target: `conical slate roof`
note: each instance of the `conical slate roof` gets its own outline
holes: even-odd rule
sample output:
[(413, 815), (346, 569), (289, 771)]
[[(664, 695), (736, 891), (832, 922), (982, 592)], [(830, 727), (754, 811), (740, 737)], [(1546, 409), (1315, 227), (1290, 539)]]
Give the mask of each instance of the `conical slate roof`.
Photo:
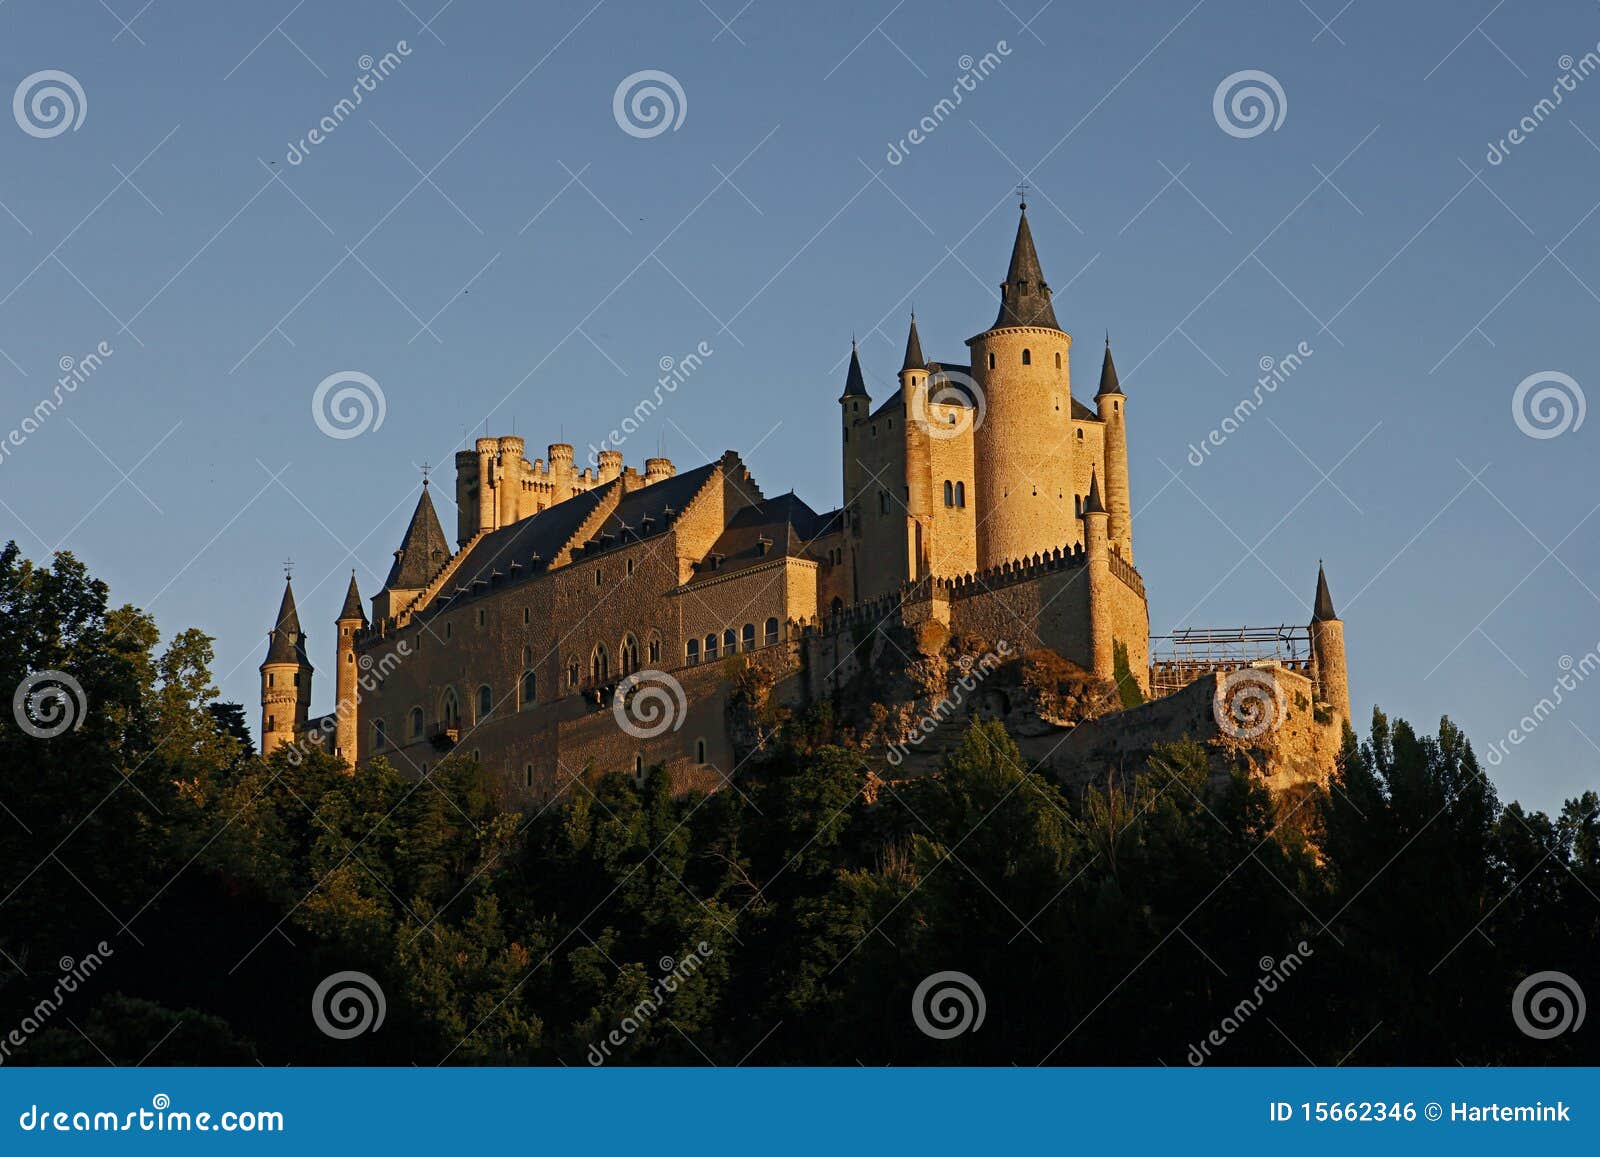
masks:
[(868, 396), (855, 343), (852, 339), (852, 350), (843, 397)]
[(336, 621), (352, 620), (358, 619), (365, 623), (366, 618), (362, 605), (354, 569), (352, 574), (343, 606)]
[(263, 664), (294, 663), (309, 667), (310, 663), (304, 648), (304, 636), (301, 630), (291, 582), (286, 579), (285, 589), (273, 630), (269, 632), (269, 649)]
[(922, 350), (914, 313), (912, 313), (904, 360), (901, 369), (902, 374), (908, 370), (921, 370), (926, 368), (926, 362)]
[(1319, 572), (1313, 612), (1313, 622), (1335, 621), (1338, 617), (1334, 608), (1322, 565), (1319, 560)]
[(1109, 343), (1109, 336), (1107, 336), (1099, 386), (1096, 396), (1111, 394), (1122, 394)]
[(395, 553), (395, 561), (385, 582), (385, 590), (412, 590), (424, 588), (452, 554), (431, 500), (429, 488), (425, 485), (399, 549)]
[(1091, 483), (1088, 495), (1083, 506), (1083, 514), (1099, 513), (1104, 514), (1108, 512), (1102, 500), (1096, 472), (1091, 471)]
[(1026, 215), (1026, 205), (1023, 204), (1006, 280), (1002, 285), (1002, 302), (993, 328), (1025, 326), (1059, 329), (1052, 305), (1049, 287), (1045, 281)]

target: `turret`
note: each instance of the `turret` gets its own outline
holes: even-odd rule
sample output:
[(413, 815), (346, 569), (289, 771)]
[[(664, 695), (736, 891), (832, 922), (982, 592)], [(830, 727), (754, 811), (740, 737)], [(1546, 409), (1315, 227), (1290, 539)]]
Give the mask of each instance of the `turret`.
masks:
[(1348, 683), (1348, 673), (1342, 620), (1336, 615), (1322, 565), (1319, 560), (1319, 572), (1311, 622), (1309, 626), (1311, 650), (1321, 700), (1346, 722), (1353, 724)]
[(1113, 616), (1109, 608), (1112, 582), (1116, 581), (1110, 570), (1110, 548), (1108, 538), (1108, 512), (1102, 498), (1097, 474), (1092, 470), (1089, 492), (1082, 508), (1083, 534), (1088, 585), (1091, 656), (1091, 670), (1096, 677), (1110, 680), (1115, 678)]
[(647, 458), (645, 464), (645, 481), (648, 486), (675, 475), (675, 467), (671, 460), (664, 457)]
[(902, 427), (904, 440), (906, 507), (915, 525), (915, 535), (911, 545), (914, 553), (912, 573), (919, 578), (927, 576), (931, 565), (933, 501), (932, 459), (929, 404), (929, 374), (913, 312), (911, 319), (903, 363), (899, 373), (903, 411)]
[(555, 443), (548, 446), (548, 469), (550, 481), (552, 485), (552, 503), (558, 503), (572, 497), (576, 492), (575, 486), (574, 449), (570, 443)]
[(604, 450), (599, 452), (597, 459), (598, 481), (602, 483), (610, 482), (622, 474), (623, 454), (618, 450)]
[(855, 342), (852, 338), (852, 348), (845, 386), (840, 398), (842, 431), (843, 491), (843, 506), (848, 513), (858, 499), (860, 466), (858, 449), (851, 444), (852, 425), (869, 416), (871, 411), (871, 399), (866, 387)]
[(1104, 423), (1105, 502), (1109, 515), (1108, 532), (1111, 548), (1129, 563), (1133, 563), (1131, 508), (1128, 477), (1128, 451), (1124, 409), (1126, 400), (1119, 383), (1107, 335), (1099, 386), (1095, 398), (1098, 415)]
[(497, 527), (510, 525), (520, 520), (524, 513), (521, 508), (523, 469), (525, 454), (525, 441), (519, 436), (509, 435), (498, 438), (498, 459), (500, 471), (497, 489)]
[(274, 627), (269, 633), (269, 649), (260, 667), (262, 716), (262, 755), (268, 756), (281, 746), (293, 744), (304, 731), (309, 715), (313, 668), (307, 656), (290, 580), (286, 577), (285, 588)]
[(1057, 324), (1050, 292), (1033, 242), (1024, 203), (995, 324), (969, 341), (972, 375), (980, 391), (981, 421), (975, 426), (974, 443), (978, 566), (988, 568), (1035, 553), (1044, 554), (1076, 540), (1070, 481), (1074, 477), (1069, 360), (1071, 339)]
[(499, 478), (498, 461), (499, 446), (497, 438), (486, 437), (477, 439), (475, 449), (478, 462), (478, 477), (476, 530), (491, 531), (497, 528), (497, 513), (496, 490)]
[(337, 630), (335, 730), (335, 754), (353, 770), (357, 761), (359, 731), (358, 708), (359, 701), (358, 670), (355, 652), (355, 637), (368, 625), (353, 569), (343, 606), (336, 621)]
[(423, 591), (452, 555), (431, 500), (428, 483), (424, 481), (423, 490), (406, 531), (382, 590), (373, 600), (375, 617), (381, 620), (395, 617)]

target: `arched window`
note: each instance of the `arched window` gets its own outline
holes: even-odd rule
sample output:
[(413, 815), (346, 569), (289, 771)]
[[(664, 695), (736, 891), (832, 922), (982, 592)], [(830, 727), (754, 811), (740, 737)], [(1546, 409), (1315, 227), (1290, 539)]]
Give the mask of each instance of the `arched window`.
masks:
[(409, 714), (409, 737), (414, 740), (422, 737), (424, 729), (424, 713), (422, 707), (418, 706), (412, 708)]
[(1031, 349), (1024, 348), (1022, 351), (1021, 361), (1023, 365), (1031, 365)]
[(661, 643), (660, 636), (652, 631), (648, 644), (648, 661), (654, 664), (658, 664), (661, 660)]
[(686, 660), (689, 665), (694, 665), (699, 663), (700, 659), (700, 645), (698, 639), (689, 639), (686, 644)]
[(476, 722), (481, 723), (488, 719), (492, 711), (493, 705), (493, 694), (489, 685), (482, 685), (477, 691), (477, 709)]
[(943, 487), (944, 493), (944, 504), (948, 507), (954, 506), (954, 497), (953, 484), (950, 480), (946, 480)]
[(642, 755), (636, 755), (634, 763), (634, 773), (636, 778), (642, 778), (644, 771), (644, 763)]
[(275, 722), (275, 716), (269, 715), (267, 718), (267, 722), (266, 731), (271, 732), (276, 731)]
[(618, 668), (619, 675), (628, 675), (639, 668), (639, 650), (637, 641), (631, 632), (624, 635), (619, 651)]
[(569, 660), (567, 671), (567, 680), (569, 688), (575, 688), (578, 686), (580, 674), (580, 666), (578, 661), (575, 657)]
[(447, 688), (441, 700), (440, 720), (443, 726), (449, 728), (458, 728), (460, 724), (460, 706), (458, 698), (453, 688)]
[(522, 673), (519, 690), (520, 708), (525, 710), (535, 705), (537, 700), (537, 683), (535, 671), (529, 670)]
[(733, 629), (729, 628), (724, 630), (722, 638), (724, 655), (732, 655), (736, 653), (738, 649), (738, 637), (736, 633)]
[(962, 508), (966, 507), (964, 482), (959, 482), (955, 483), (956, 507)]
[(995, 366), (995, 355), (991, 352), (988, 356), (988, 368), (993, 369)]
[(696, 763), (700, 765), (706, 764), (706, 743), (704, 739), (698, 739), (696, 742)]
[(717, 658), (718, 643), (716, 633), (706, 634), (704, 641), (704, 655), (706, 660), (710, 661)]
[(384, 721), (381, 719), (374, 721), (374, 748), (381, 751), (386, 745), (387, 740), (386, 731), (386, 725)]
[(747, 651), (751, 651), (755, 649), (756, 645), (756, 629), (753, 623), (745, 623), (742, 629), (742, 650)]
[(765, 625), (764, 640), (765, 645), (775, 645), (779, 640), (779, 621), (776, 616), (767, 618)]
[(1060, 369), (1062, 364), (1061, 360), (1061, 356), (1058, 351), (1055, 355), (1055, 368)]
[(524, 775), (524, 784), (526, 788), (532, 788), (534, 781), (534, 767), (532, 763), (525, 764)]
[(592, 653), (590, 675), (592, 682), (602, 682), (608, 679), (610, 675), (610, 663), (608, 651), (604, 644), (600, 643), (596, 645)]

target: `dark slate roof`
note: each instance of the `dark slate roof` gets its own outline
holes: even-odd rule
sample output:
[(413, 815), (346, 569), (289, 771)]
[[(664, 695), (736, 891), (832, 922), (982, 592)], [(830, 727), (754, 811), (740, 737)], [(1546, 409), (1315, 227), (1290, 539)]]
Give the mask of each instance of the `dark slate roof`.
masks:
[(357, 619), (365, 622), (366, 618), (358, 588), (354, 569), (352, 574), (343, 606), (336, 621), (352, 620)]
[(929, 383), (929, 392), (931, 400), (944, 404), (963, 404), (974, 407), (975, 401), (973, 391), (976, 384), (971, 373), (971, 366), (951, 363), (933, 362), (927, 364), (930, 372)]
[[(520, 521), (490, 533), (476, 543), (458, 567), (441, 598), (447, 597), (458, 587), (472, 588), (479, 580), (487, 583), (520, 581), (542, 571), (564, 549), (609, 493), (624, 484), (618, 479), (579, 494)], [(727, 464), (725, 458), (624, 494), (603, 522), (596, 534), (615, 536), (614, 543), (625, 534), (628, 541), (655, 536), (668, 528), (668, 508), (674, 514), (682, 512), (718, 466)], [(748, 492), (754, 483), (740, 483)]]
[(1122, 393), (1115, 368), (1109, 343), (1109, 336), (1107, 336), (1099, 387), (1096, 396)]
[(842, 397), (864, 396), (868, 395), (863, 376), (855, 343), (852, 339), (852, 349), (845, 388)]
[(914, 313), (911, 316), (910, 327), (901, 372), (924, 369), (926, 365), (922, 350)]
[[(743, 507), (733, 516), (688, 585), (706, 581), (783, 557), (805, 557), (807, 545), (837, 528), (839, 511), (821, 517), (793, 492)], [(713, 556), (717, 556), (715, 566), (710, 565)], [(767, 544), (763, 553), (762, 540)]]
[(285, 588), (273, 630), (269, 631), (269, 648), (263, 666), (270, 663), (298, 663), (309, 667), (310, 663), (304, 647), (304, 637), (299, 621), (291, 582), (286, 580)]
[(1100, 420), (1099, 415), (1092, 409), (1074, 397), (1071, 401), (1071, 416), (1075, 419)]
[(1097, 475), (1092, 469), (1091, 476), (1091, 483), (1088, 495), (1082, 509), (1082, 513), (1086, 515), (1092, 513), (1108, 513), (1101, 496)]
[(425, 588), (452, 554), (432, 503), (428, 487), (425, 485), (385, 583), (385, 589), (413, 590)]
[(1337, 618), (1321, 562), (1319, 560), (1319, 570), (1313, 614), (1313, 622), (1335, 621)]
[(898, 413), (903, 407), (903, 391), (898, 388), (877, 407), (870, 413), (869, 420), (877, 420), (892, 411)]
[(1054, 313), (1049, 288), (1044, 278), (1023, 204), (1007, 277), (1002, 286), (1002, 299), (998, 315), (992, 328), (1027, 326), (1060, 329)]

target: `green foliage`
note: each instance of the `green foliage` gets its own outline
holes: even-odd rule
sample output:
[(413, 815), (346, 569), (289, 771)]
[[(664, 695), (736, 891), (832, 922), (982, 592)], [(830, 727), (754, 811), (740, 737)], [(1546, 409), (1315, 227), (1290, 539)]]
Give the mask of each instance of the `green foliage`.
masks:
[(1131, 669), (1127, 646), (1119, 640), (1113, 640), (1113, 676), (1122, 705), (1125, 709), (1137, 706), (1145, 702), (1145, 698)]
[[(19, 1025), (57, 981), (58, 961), (106, 941), (113, 952), (5, 1063), (418, 1064), (1036, 1064), (1179, 1063), (1241, 1004), (1267, 965), (1295, 953), (1302, 964), (1261, 1013), (1238, 1023), (1212, 1063), (1594, 1063), (1592, 1033), (1535, 1041), (1514, 1029), (1510, 992), (1532, 971), (1564, 970), (1594, 992), (1600, 915), (1600, 797), (1586, 792), (1554, 817), (1499, 803), (1463, 735), (1446, 719), (1430, 737), (1377, 713), (1364, 743), (1348, 730), (1340, 772), (1329, 787), (1271, 793), (1260, 779), (1219, 770), (1200, 744), (1174, 743), (1072, 795), (1034, 765), (999, 723), (976, 723), (933, 775), (898, 782), (851, 743), (826, 703), (784, 721), (730, 784), (713, 794), (675, 795), (667, 776), (575, 775), (554, 803), (525, 813), (496, 776), (456, 755), (419, 780), (378, 759), (355, 774), (323, 755), (255, 757), (242, 710), (215, 702), (209, 639), (186, 631), (161, 648), (153, 622), (133, 608), (109, 609), (106, 590), (67, 555), (39, 569), (11, 547), (0, 553), (0, 676), (12, 683), (49, 666), (80, 679), (90, 705), (80, 728), (43, 741), (0, 723), (0, 763), (9, 773), (0, 823), (0, 1022)], [(308, 1011), (317, 984), (342, 970), (367, 973), (387, 998), (382, 1030), (340, 1041), (318, 1031)], [(969, 975), (985, 995), (983, 1027), (943, 1040), (917, 1029), (911, 1001), (923, 979), (952, 970)]]

